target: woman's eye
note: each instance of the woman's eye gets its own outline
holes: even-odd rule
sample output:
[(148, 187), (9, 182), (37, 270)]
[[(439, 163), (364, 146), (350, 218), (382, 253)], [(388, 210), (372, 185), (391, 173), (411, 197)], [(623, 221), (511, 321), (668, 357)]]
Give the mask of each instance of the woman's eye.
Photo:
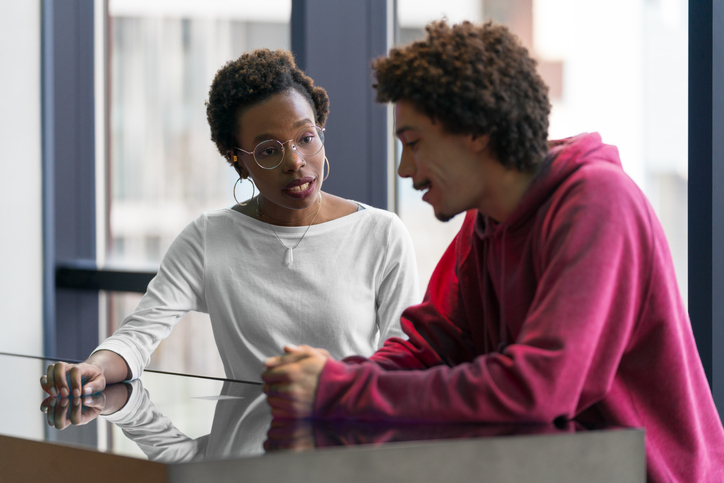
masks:
[(314, 135), (310, 133), (311, 134), (306, 134), (300, 138), (298, 143), (296, 144), (311, 144), (314, 140)]
[(274, 147), (266, 147), (266, 148), (258, 150), (256, 154), (259, 157), (270, 157), (274, 156), (278, 153), (278, 149)]

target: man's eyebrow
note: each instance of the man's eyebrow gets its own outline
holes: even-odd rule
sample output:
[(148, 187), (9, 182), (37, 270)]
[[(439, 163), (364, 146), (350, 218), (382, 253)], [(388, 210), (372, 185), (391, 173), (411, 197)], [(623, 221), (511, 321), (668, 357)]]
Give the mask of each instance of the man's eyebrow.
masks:
[[(257, 143), (264, 141), (272, 139), (276, 139), (273, 134), (266, 133), (262, 133), (254, 138), (252, 142)], [(300, 127), (308, 124), (311, 125), (316, 125), (313, 121), (308, 118), (304, 118), (296, 122), (292, 126), (293, 128)]]
[(410, 130), (414, 130), (414, 128), (410, 126), (405, 125), (396, 129), (395, 134), (395, 135), (399, 137), (400, 135), (406, 131)]

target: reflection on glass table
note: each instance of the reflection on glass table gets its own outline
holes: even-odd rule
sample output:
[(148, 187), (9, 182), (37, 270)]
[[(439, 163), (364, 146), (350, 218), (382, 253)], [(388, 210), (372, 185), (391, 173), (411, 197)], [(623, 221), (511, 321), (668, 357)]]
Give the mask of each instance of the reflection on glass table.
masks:
[(224, 460), (260, 455), (266, 452), (284, 450), (303, 451), (335, 446), (380, 445), (394, 443), (513, 436), (567, 434), (595, 429), (615, 429), (588, 426), (576, 421), (560, 421), (553, 424), (394, 423), (356, 421), (292, 420), (273, 418), (260, 386), (225, 381), (218, 396), (205, 398), (217, 400), (210, 433), (192, 439), (178, 429), (172, 420), (161, 412), (140, 380), (108, 386), (102, 393), (75, 399), (46, 398), (41, 404), (48, 425), (60, 431), (71, 425), (80, 426), (100, 417), (113, 424), (152, 461), (175, 463)]
[[(115, 429), (120, 430), (127, 440), (134, 443), (149, 460), (167, 463), (177, 463), (233, 459), (264, 454), (263, 445), (271, 419), (271, 413), (261, 389), (261, 385), (224, 381), (218, 394), (194, 397), (201, 400), (215, 401), (212, 424), (209, 433), (192, 438), (176, 425), (183, 427), (193, 415), (185, 414), (177, 424), (155, 405), (149, 392), (139, 379), (129, 382), (111, 385), (99, 394), (77, 398), (60, 398), (48, 397), (41, 404), (41, 410), (45, 412), (49, 431), (66, 429), (70, 426), (83, 426), (98, 418), (111, 423)], [(120, 440), (118, 446), (113, 448), (113, 452), (122, 452), (124, 445)]]
[(488, 438), (509, 436), (568, 434), (596, 429), (607, 429), (612, 430), (616, 428), (594, 428), (575, 421), (563, 421), (552, 424), (496, 424), (474, 423), (395, 423), (330, 420), (287, 420), (272, 418), (264, 446), (267, 452), (277, 450), (292, 450), (299, 451), (336, 446), (379, 445), (395, 443), (450, 440), (459, 440), (475, 438)]
[(154, 404), (140, 380), (108, 386), (102, 393), (81, 398), (64, 399), (49, 397), (41, 403), (41, 409), (46, 412), (47, 425), (61, 431), (70, 425), (83, 425), (100, 416), (117, 426), (129, 440), (134, 442), (150, 460), (171, 463), (232, 459), (263, 454), (265, 451), (290, 450), (300, 451), (333, 446), (358, 445), (378, 445), (399, 442), (476, 438), (504, 436), (571, 433), (588, 429), (580, 423), (569, 421), (549, 425), (539, 424), (466, 424), (376, 423), (360, 421), (286, 420), (273, 418), (259, 386), (225, 382), (217, 399), (213, 423), (210, 433), (197, 438), (191, 438), (178, 429), (170, 418), (163, 414)]
[[(267, 406), (261, 394), (261, 385), (212, 378), (194, 377), (146, 370), (139, 381), (108, 386), (103, 392), (90, 398), (68, 399), (52, 399), (42, 389), (38, 380), (48, 365), (57, 361), (40, 358), (0, 353), (0, 385), (14, 388), (14, 397), (0, 398), (0, 414), (13, 416), (0, 419), (0, 435), (93, 450), (116, 455), (147, 459), (145, 446), (136, 444), (132, 427), (136, 425), (152, 429), (166, 425), (167, 429), (175, 431), (175, 441), (197, 441), (196, 445), (207, 444), (203, 438), (211, 433), (213, 428), (226, 413), (244, 415), (248, 412), (260, 411)], [(259, 435), (256, 453), (262, 452), (262, 446), (266, 431), (266, 427), (255, 432)], [(158, 441), (165, 444), (162, 436)], [(238, 428), (245, 431), (247, 426)]]
[(587, 428), (573, 421), (554, 425), (396, 424), (343, 421), (295, 421), (273, 420), (260, 384), (148, 371), (138, 381), (113, 385), (89, 398), (49, 399), (38, 382), (50, 360), (0, 353), (0, 384), (13, 390), (0, 401), (0, 481), (43, 481), (50, 474), (56, 481), (84, 481), (102, 475), (105, 482), (150, 481), (159, 482), (238, 481), (242, 474), (245, 481), (298, 481), (302, 474), (305, 481), (414, 481), (421, 482), (464, 481), (485, 477), (487, 481), (597, 481), (645, 482), (644, 432), (635, 429)]

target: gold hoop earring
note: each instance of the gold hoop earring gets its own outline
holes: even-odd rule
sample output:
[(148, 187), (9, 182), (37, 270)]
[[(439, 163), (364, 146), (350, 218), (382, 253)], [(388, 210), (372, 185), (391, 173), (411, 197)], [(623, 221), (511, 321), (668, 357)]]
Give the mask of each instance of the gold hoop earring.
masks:
[(252, 188), (253, 190), (251, 198), (249, 198), (246, 202), (242, 203), (238, 202), (235, 192), (238, 183), (244, 180), (240, 177), (236, 180), (232, 193), (234, 198), (237, 204), (241, 206), (245, 206), (247, 205), (254, 199), (255, 195), (255, 185), (252, 179), (248, 178), (251, 184), (252, 184)]
[(327, 166), (327, 173), (325, 177), (324, 176), (323, 181), (326, 181), (327, 177), (328, 178), (330, 171), (330, 166), (328, 158), (327, 159), (326, 154), (324, 158)]

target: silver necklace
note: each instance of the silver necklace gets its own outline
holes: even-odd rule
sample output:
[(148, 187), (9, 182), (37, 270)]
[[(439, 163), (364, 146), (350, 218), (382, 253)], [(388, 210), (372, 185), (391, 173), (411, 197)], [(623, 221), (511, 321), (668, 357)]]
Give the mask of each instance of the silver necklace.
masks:
[[(297, 248), (305, 237), (315, 220), (321, 208), (321, 203), (322, 199), (320, 190), (319, 196), (318, 207), (310, 223), (302, 236), (293, 247), (286, 246), (273, 228), (271, 224), (265, 221), (278, 241), (285, 249), (285, 266), (290, 267), (293, 263), (293, 250)], [(258, 215), (277, 221), (262, 212), (259, 205), (259, 197), (257, 197), (257, 211)]]

